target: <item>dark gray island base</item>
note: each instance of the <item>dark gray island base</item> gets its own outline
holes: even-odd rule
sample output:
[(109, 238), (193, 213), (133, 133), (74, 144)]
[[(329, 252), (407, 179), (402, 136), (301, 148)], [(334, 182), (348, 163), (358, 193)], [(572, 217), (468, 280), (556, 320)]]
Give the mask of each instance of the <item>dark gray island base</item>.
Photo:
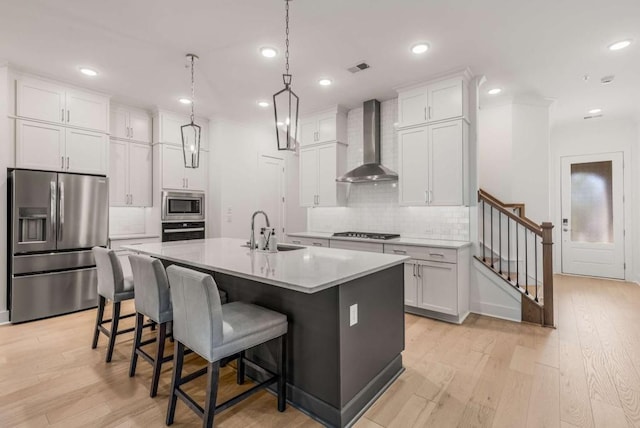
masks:
[[(219, 287), (228, 293), (229, 301), (242, 301), (252, 303), (286, 314), (289, 322), (288, 344), (287, 397), (291, 404), (327, 426), (343, 427), (351, 425), (403, 371), (401, 353), (404, 348), (404, 266), (400, 264), (314, 293), (305, 293), (213, 271), (213, 275)], [(276, 344), (265, 344), (247, 353), (247, 357), (270, 370), (276, 371)], [(350, 326), (350, 307), (357, 303), (357, 324)], [(257, 380), (262, 380), (261, 374), (247, 367), (247, 375)], [(175, 263), (165, 259), (166, 266)], [(177, 263), (186, 267), (195, 268), (187, 264)]]

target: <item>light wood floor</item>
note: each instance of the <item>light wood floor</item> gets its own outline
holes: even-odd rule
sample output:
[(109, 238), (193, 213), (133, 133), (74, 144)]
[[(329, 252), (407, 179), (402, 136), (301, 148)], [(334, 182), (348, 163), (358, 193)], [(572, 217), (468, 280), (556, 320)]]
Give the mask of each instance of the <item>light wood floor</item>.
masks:
[[(613, 427), (640, 426), (640, 287), (629, 283), (557, 276), (556, 280), (557, 330), (472, 315), (462, 326), (406, 315), (406, 349), (403, 355), (406, 371), (374, 405), (355, 426), (361, 428), (428, 426), (433, 427)], [(42, 321), (0, 328), (0, 427), (163, 427), (164, 423), (171, 364), (163, 370), (158, 396), (152, 400), (148, 395), (151, 371), (147, 363), (140, 359), (136, 378), (128, 378), (131, 335), (120, 336), (111, 365), (104, 362), (106, 338), (101, 337), (98, 349), (90, 350), (91, 332), (95, 314), (93, 310)], [(290, 406), (284, 414), (277, 413), (274, 396), (264, 392), (216, 416), (219, 427), (310, 427), (319, 425)], [(218, 398), (224, 399), (241, 388), (234, 384), (234, 368), (228, 367), (222, 370), (223, 388)], [(174, 426), (198, 426), (198, 419), (180, 402)], [(204, 401), (202, 380), (198, 379), (189, 390)], [(197, 357), (191, 356), (188, 366), (192, 369), (201, 365)]]

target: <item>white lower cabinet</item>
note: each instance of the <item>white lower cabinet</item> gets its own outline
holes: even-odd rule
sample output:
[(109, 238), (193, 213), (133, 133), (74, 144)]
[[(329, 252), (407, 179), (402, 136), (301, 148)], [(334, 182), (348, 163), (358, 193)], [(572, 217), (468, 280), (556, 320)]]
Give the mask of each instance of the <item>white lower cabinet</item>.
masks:
[(108, 143), (106, 134), (89, 131), (85, 131), (23, 120), (16, 120), (16, 167), (24, 168), (95, 174), (107, 174), (108, 162)]
[(385, 253), (402, 254), (413, 257), (410, 261), (405, 263), (404, 276), (405, 307), (408, 312), (444, 320), (450, 322), (461, 323), (469, 313), (468, 291), (469, 287), (469, 251), (468, 247), (457, 249), (444, 249), (436, 248), (385, 244)]
[(110, 170), (109, 174), (110, 182), (110, 206), (152, 207), (152, 151), (150, 145), (113, 140), (110, 144)]

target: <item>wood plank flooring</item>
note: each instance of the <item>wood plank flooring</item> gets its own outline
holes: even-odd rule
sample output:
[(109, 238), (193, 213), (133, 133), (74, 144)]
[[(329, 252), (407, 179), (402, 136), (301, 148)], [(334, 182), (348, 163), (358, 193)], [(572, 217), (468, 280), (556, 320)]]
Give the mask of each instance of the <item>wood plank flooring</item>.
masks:
[[(471, 315), (461, 327), (411, 315), (406, 315), (406, 349), (403, 354), (406, 371), (355, 425), (359, 428), (399, 427), (640, 427), (640, 286), (630, 283), (557, 275), (556, 280), (557, 330)], [(165, 419), (171, 364), (164, 366), (157, 398), (148, 398), (152, 367), (140, 359), (136, 378), (128, 378), (132, 334), (119, 336), (111, 365), (104, 363), (106, 338), (102, 336), (97, 350), (89, 349), (95, 310), (25, 324), (0, 326), (0, 427), (163, 427)], [(314, 427), (320, 425), (290, 406), (284, 414), (277, 413), (275, 396), (262, 392), (217, 416), (217, 427)], [(220, 401), (251, 385), (236, 386), (233, 366), (221, 370)], [(180, 402), (177, 408), (175, 426), (199, 426), (199, 420)], [(199, 400), (204, 401), (204, 378), (187, 387)], [(194, 355), (187, 357), (187, 370), (194, 370), (204, 363)], [(130, 326), (134, 319), (127, 319), (123, 325)], [(124, 313), (133, 309), (129, 303)]]

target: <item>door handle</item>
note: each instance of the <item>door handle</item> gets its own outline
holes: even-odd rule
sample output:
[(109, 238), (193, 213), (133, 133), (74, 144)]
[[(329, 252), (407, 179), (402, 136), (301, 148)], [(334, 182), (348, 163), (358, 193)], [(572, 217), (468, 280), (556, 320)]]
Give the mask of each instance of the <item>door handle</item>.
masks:
[(60, 223), (58, 227), (58, 239), (60, 242), (63, 238), (64, 218), (65, 213), (64, 206), (64, 182), (59, 180), (58, 184), (59, 192), (59, 217)]
[(51, 237), (52, 241), (55, 238), (54, 233), (57, 234), (56, 225), (56, 182), (51, 180), (50, 185), (50, 210), (51, 232)]

